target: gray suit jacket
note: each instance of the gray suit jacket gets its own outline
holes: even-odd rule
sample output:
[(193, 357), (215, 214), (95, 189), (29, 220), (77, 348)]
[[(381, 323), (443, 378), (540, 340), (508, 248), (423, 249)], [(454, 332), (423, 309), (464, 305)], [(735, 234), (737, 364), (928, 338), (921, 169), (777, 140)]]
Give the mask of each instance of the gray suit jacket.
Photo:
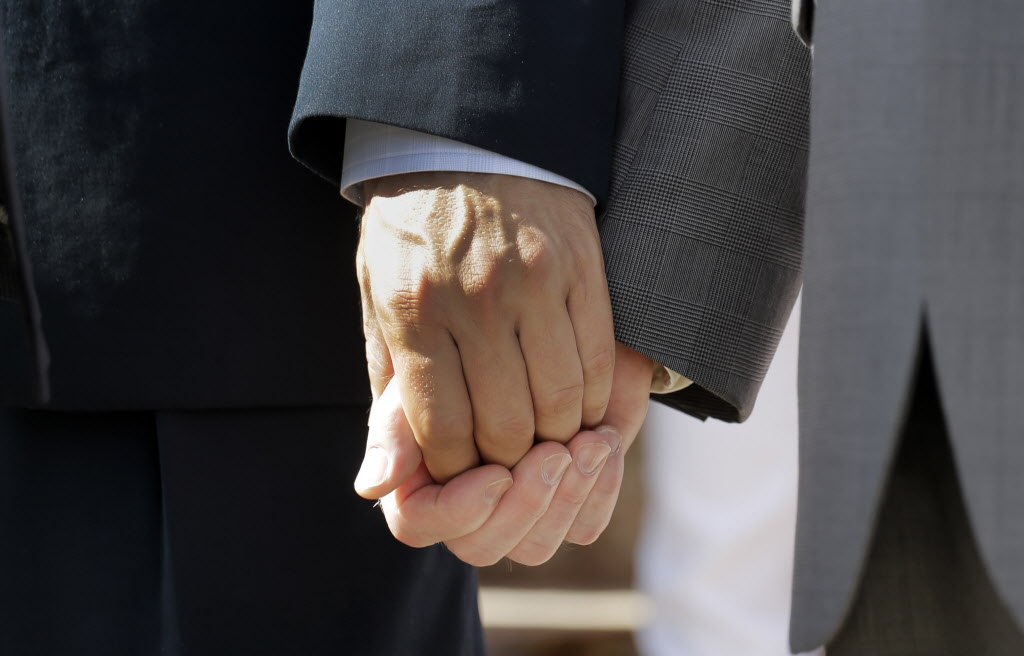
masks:
[[(788, 0), (636, 0), (629, 13), (616, 166), (611, 201), (601, 224), (619, 339), (694, 380), (696, 385), (666, 400), (689, 413), (734, 421), (747, 417), (800, 283), (804, 191), (807, 184), (801, 372), (801, 476), (792, 633), (792, 647), (803, 651), (827, 642), (842, 621), (856, 587), (908, 397), (912, 370), (923, 332), (928, 330), (966, 501), (984, 560), (1019, 621), (1024, 618), (1024, 433), (1016, 411), (1024, 398), (1024, 8), (1017, 0), (875, 0), (790, 4)], [(790, 29), (791, 15), (803, 35), (815, 38), (809, 182), (806, 178), (809, 54)]]
[(806, 649), (826, 641), (838, 625), (854, 593), (904, 413), (915, 359), (923, 332), (927, 331), (966, 505), (983, 560), (998, 591), (1024, 626), (1024, 433), (1018, 409), (1024, 400), (1024, 6), (1014, 0), (939, 0), (917, 1), (861, 0), (857, 2), (818, 2), (813, 18), (814, 56), (812, 134), (805, 251), (805, 281), (800, 372), (801, 432), (801, 481), (791, 639), (795, 648)]

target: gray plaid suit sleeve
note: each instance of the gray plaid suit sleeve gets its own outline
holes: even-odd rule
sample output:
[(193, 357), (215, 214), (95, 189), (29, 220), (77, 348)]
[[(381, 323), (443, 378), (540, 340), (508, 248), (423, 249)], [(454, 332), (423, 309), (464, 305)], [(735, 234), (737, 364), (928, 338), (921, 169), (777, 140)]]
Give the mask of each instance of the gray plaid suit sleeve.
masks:
[(740, 422), (748, 417), (799, 289), (809, 110), (809, 52), (791, 29), (789, 0), (636, 0), (629, 6), (611, 195), (599, 222), (618, 340), (696, 382), (692, 387), (657, 398), (694, 416)]

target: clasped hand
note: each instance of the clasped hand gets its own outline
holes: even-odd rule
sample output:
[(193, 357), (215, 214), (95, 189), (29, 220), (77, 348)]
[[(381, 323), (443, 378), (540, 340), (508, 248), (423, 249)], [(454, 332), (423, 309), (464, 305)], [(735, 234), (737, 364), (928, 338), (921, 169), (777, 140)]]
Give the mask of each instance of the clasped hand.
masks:
[(366, 457), (355, 486), (361, 495), (381, 500), (388, 523), (396, 538), (414, 547), (444, 541), (452, 552), (470, 564), (487, 565), (505, 556), (530, 565), (546, 561), (564, 540), (587, 545), (606, 527), (620, 488), (624, 454), (644, 419), (652, 362), (614, 341), (610, 305), (592, 204), (584, 194), (565, 187), (513, 176), (457, 173), (418, 173), (368, 182), (357, 266), (362, 295), (368, 366), (374, 399)]

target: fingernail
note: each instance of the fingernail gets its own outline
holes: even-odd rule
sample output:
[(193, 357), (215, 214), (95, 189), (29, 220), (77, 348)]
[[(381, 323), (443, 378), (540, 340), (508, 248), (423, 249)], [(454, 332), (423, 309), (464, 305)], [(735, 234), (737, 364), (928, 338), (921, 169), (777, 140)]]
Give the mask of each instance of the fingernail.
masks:
[(542, 478), (549, 485), (556, 485), (561, 479), (573, 458), (568, 453), (561, 454), (550, 456), (543, 461), (541, 469)]
[(597, 428), (595, 432), (605, 437), (611, 446), (612, 453), (617, 453), (621, 447), (621, 434), (618, 429), (610, 425), (605, 425)]
[(592, 443), (582, 446), (577, 453), (577, 463), (578, 467), (583, 474), (588, 476), (594, 473), (603, 466), (612, 451), (611, 447), (603, 443)]
[(513, 478), (505, 478), (490, 484), (485, 488), (484, 495), (486, 503), (493, 505), (513, 486)]
[(355, 482), (355, 487), (360, 490), (368, 489), (374, 487), (383, 483), (387, 476), (389, 468), (389, 458), (384, 449), (375, 446), (370, 448), (365, 455), (359, 472)]

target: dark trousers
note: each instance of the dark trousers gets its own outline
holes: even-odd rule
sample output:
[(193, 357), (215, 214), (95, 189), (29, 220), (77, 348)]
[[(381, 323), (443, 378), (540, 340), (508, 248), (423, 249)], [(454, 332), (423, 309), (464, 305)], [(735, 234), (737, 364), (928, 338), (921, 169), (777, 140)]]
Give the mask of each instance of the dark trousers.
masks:
[(391, 537), (379, 510), (356, 496), (351, 487), (364, 447), (366, 412), (364, 408), (174, 412), (64, 413), (0, 409), (0, 654), (7, 656), (177, 655), (246, 656), (366, 655), (371, 656), (458, 655), (483, 653), (477, 606), (475, 573), (439, 546), (420, 550), (406, 548)]
[(965, 510), (929, 357), (925, 357), (878, 521), (874, 540), (857, 596), (845, 624), (827, 650), (829, 656), (1024, 656), (1024, 635), (1000, 599), (981, 560)]

